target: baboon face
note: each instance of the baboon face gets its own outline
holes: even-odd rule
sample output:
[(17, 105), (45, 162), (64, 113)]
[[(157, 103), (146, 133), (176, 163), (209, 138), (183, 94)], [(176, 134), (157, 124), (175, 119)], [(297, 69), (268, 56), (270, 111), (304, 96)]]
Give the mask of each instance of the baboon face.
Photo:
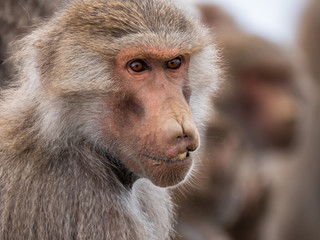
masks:
[(265, 144), (277, 147), (281, 147), (290, 146), (294, 139), (296, 118), (296, 100), (291, 88), (292, 86), (293, 80), (290, 75), (289, 69), (278, 69), (275, 67), (267, 71), (252, 71), (242, 76), (241, 83), (239, 85), (240, 101), (240, 106), (242, 110), (242, 118), (249, 124), (253, 134)]
[(173, 185), (183, 180), (191, 165), (191, 158), (189, 152), (196, 149), (199, 141), (197, 130), (188, 105), (190, 94), (188, 82), (188, 75), (189, 55), (179, 55), (179, 52), (169, 49), (146, 49), (142, 51), (138, 49), (126, 49), (117, 56), (114, 65), (114, 79), (120, 84), (122, 91), (121, 95), (110, 95), (106, 102), (106, 107), (112, 113), (102, 116), (101, 122), (104, 135), (121, 143), (116, 146), (114, 150), (116, 154), (130, 170), (150, 179), (154, 184), (162, 186)]

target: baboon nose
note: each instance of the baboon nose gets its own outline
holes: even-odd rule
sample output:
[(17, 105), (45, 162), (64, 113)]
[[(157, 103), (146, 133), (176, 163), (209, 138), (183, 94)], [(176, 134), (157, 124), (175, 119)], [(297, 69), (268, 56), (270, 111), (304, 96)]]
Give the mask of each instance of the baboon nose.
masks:
[(196, 150), (199, 144), (199, 138), (197, 132), (196, 127), (192, 120), (188, 120), (181, 123), (181, 124), (177, 121), (174, 119), (170, 119), (166, 121), (165, 129), (167, 136), (167, 141), (169, 145), (176, 145), (180, 147), (178, 148), (183, 148), (184, 151), (192, 151)]

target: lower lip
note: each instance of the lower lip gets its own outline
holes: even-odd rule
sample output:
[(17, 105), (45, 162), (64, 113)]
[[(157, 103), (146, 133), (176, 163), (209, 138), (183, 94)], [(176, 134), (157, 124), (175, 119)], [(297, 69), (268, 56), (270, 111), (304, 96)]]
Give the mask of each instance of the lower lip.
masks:
[(169, 160), (157, 162), (154, 163), (154, 165), (163, 165), (176, 166), (187, 165), (191, 164), (192, 160), (191, 157), (186, 157), (185, 159), (181, 160), (173, 161)]
[(174, 166), (178, 166), (183, 165), (190, 164), (192, 160), (190, 157), (186, 157), (185, 159), (181, 160), (171, 161), (173, 160), (155, 160), (151, 158), (153, 162), (153, 165), (157, 166), (157, 165), (161, 166), (165, 165)]

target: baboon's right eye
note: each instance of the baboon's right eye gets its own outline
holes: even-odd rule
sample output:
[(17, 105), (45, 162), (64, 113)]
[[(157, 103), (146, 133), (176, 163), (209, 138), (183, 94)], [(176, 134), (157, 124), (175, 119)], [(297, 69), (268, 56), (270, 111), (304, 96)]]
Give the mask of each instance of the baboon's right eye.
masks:
[(129, 67), (132, 71), (137, 72), (141, 72), (149, 69), (148, 65), (142, 60), (138, 59), (139, 60), (133, 60), (133, 61), (129, 63)]

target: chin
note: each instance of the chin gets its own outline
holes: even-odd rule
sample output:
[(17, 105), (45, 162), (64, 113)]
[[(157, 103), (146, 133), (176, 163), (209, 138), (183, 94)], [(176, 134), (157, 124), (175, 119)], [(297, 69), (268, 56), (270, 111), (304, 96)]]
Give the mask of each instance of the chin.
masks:
[(167, 187), (174, 186), (182, 182), (186, 177), (192, 166), (192, 159), (188, 154), (188, 156), (181, 160), (165, 160), (157, 161), (151, 160), (148, 167), (149, 171), (145, 171), (146, 175), (145, 177), (146, 177), (155, 185), (161, 187)]

